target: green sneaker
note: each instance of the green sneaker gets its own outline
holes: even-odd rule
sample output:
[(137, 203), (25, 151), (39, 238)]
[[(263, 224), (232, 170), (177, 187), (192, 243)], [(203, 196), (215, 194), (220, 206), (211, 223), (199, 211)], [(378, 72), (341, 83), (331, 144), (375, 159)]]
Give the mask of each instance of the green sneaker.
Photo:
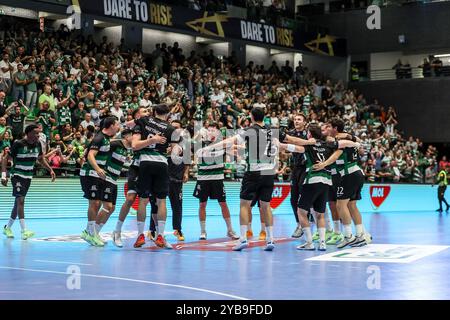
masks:
[(92, 240), (92, 236), (86, 231), (88, 230), (83, 230), (81, 236), (81, 238), (91, 245), (94, 245)]
[(4, 227), (3, 234), (8, 238), (14, 238), (13, 232), (12, 232), (11, 228), (10, 228), (5, 225)]
[(95, 236), (90, 236), (92, 237), (92, 241), (93, 245), (98, 247), (102, 247), (106, 244), (102, 241), (98, 235), (98, 234), (93, 235)]
[(334, 233), (331, 229), (331, 231), (329, 230), (327, 230), (326, 233), (325, 237), (326, 241), (330, 240)]
[(333, 232), (332, 236), (330, 238), (326, 243), (328, 245), (335, 245), (340, 242), (344, 239), (344, 237), (342, 233), (335, 233)]
[(315, 232), (312, 238), (313, 241), (318, 241), (320, 237), (319, 238), (319, 233), (317, 232)]
[(23, 230), (22, 233), (22, 240), (26, 240), (34, 236), (35, 233), (33, 231), (27, 230)]

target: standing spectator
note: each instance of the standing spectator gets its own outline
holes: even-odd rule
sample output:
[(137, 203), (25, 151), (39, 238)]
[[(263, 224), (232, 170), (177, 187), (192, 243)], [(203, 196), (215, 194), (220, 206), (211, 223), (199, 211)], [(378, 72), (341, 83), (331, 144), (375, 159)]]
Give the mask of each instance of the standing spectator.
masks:
[(55, 101), (54, 97), (52, 93), (52, 89), (50, 85), (45, 85), (44, 87), (44, 91), (40, 96), (38, 100), (39, 107), (40, 111), (44, 102), (47, 102), (49, 107), (48, 108), (49, 110), (54, 112), (56, 110), (55, 105)]
[[(23, 102), (22, 101), (21, 99), (20, 102), (13, 105), (9, 108), (14, 108), (14, 111), (8, 118), (9, 125), (11, 128), (13, 139), (16, 140), (20, 139), (23, 137), (24, 127), (24, 121), (26, 117), (25, 113), (21, 111), (21, 106), (18, 104)], [(28, 110), (25, 105), (24, 109), (25, 107), (26, 112), (28, 112)]]
[(3, 92), (9, 93), (11, 86), (11, 73), (14, 69), (9, 60), (9, 54), (4, 52), (2, 61), (0, 61), (0, 90), (5, 91)]
[(42, 132), (44, 133), (48, 140), (52, 140), (52, 128), (56, 123), (56, 119), (55, 115), (53, 111), (49, 109), (50, 105), (47, 101), (44, 101), (41, 106), (41, 110), (38, 112), (37, 117), (37, 122), (42, 125)]
[(17, 66), (17, 72), (13, 74), (13, 79), (12, 94), (14, 101), (22, 100), (25, 99), (25, 86), (27, 82), (27, 77), (24, 71), (23, 70), (23, 66), (20, 62)]
[(37, 81), (39, 80), (39, 76), (36, 71), (36, 67), (35, 63), (32, 63), (28, 69), (26, 73), (27, 82), (26, 83), (26, 105), (34, 114), (34, 109), (36, 108), (37, 96)]

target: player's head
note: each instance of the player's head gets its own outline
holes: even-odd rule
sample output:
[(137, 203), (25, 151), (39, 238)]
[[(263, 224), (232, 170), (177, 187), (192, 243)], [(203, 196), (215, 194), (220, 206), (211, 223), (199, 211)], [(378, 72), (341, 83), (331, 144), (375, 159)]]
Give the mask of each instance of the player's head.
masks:
[(209, 142), (214, 142), (218, 140), (220, 133), (219, 127), (217, 123), (210, 123), (207, 130), (208, 134), (207, 133), (207, 138)]
[(264, 121), (265, 113), (263, 109), (262, 108), (254, 107), (251, 111), (251, 118), (252, 122), (254, 122), (259, 123)]
[(38, 125), (33, 124), (26, 127), (25, 132), (26, 139), (32, 144), (36, 143), (39, 139), (39, 129)]
[(309, 124), (308, 128), (308, 132), (310, 137), (318, 140), (322, 140), (323, 139), (321, 127), (317, 124), (315, 123), (311, 123), (313, 124)]
[(306, 116), (303, 114), (297, 114), (294, 118), (294, 125), (295, 129), (300, 130), (301, 130), (306, 126), (307, 122)]
[(331, 125), (328, 123), (323, 123), (321, 126), (322, 135), (325, 137), (330, 136)]
[(132, 140), (133, 131), (129, 129), (124, 129), (121, 133), (121, 138), (125, 140), (127, 143), (131, 144)]
[(132, 115), (133, 119), (137, 119), (136, 120), (149, 115), (149, 110), (147, 108), (143, 107), (140, 107), (138, 108), (132, 112)]
[(120, 124), (116, 116), (108, 116), (103, 120), (101, 125), (102, 131), (106, 134), (111, 137), (115, 136), (120, 129)]
[(334, 118), (330, 120), (330, 124), (332, 129), (332, 133), (337, 134), (335, 133), (340, 133), (344, 132), (344, 129), (345, 125), (344, 121), (338, 118)]
[(177, 120), (173, 120), (172, 119), (171, 124), (175, 129), (180, 129), (182, 128), (182, 124), (181, 121)]
[(169, 114), (170, 110), (167, 104), (157, 104), (153, 109), (156, 117), (165, 118), (167, 118), (168, 114)]

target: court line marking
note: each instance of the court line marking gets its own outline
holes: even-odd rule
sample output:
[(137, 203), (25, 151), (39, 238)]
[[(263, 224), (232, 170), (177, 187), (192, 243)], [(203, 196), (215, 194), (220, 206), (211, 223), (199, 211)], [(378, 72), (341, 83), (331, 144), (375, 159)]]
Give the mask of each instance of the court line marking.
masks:
[(34, 260), (32, 261), (46, 263), (64, 264), (77, 265), (92, 266), (92, 264), (88, 264), (76, 262), (67, 262), (63, 261), (45, 260)]
[[(220, 292), (211, 290), (193, 287), (180, 285), (170, 284), (166, 283), (126, 278), (110, 276), (90, 274), (80, 273), (80, 276), (95, 278), (116, 280), (132, 282), (148, 284), (179, 288), (184, 289), (203, 292), (217, 295), (232, 298), (238, 300), (251, 300), (248, 298), (242, 297)], [(67, 276), (72, 274), (64, 272), (50, 270), (38, 269), (20, 268), (16, 267), (0, 266), (0, 269), (7, 269), (11, 270), (46, 273), (58, 274)]]

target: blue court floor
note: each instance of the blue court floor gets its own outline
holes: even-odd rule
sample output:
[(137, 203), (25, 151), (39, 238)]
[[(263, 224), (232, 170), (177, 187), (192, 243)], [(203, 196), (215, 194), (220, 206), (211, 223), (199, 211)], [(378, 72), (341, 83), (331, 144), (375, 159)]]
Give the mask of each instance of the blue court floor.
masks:
[[(91, 247), (77, 238), (86, 223), (85, 219), (27, 219), (27, 227), (36, 232), (35, 239), (26, 241), (20, 240), (20, 227), (17, 222), (13, 227), (16, 238), (9, 241), (2, 236), (0, 243), (0, 299), (202, 299), (450, 299), (450, 249), (450, 215), (433, 212), (413, 212), (408, 213), (380, 213), (364, 214), (365, 227), (372, 233), (374, 240), (372, 245), (336, 253), (336, 247), (329, 246), (327, 252), (301, 252), (294, 249), (300, 241), (289, 239), (295, 225), (293, 216), (289, 214), (275, 216), (275, 236), (279, 239), (274, 252), (264, 252), (259, 242), (252, 243), (252, 247), (242, 252), (230, 252), (230, 242), (225, 237), (225, 224), (219, 216), (209, 217), (207, 221), (208, 242), (198, 243), (199, 229), (197, 217), (184, 217), (183, 224), (186, 241), (173, 250), (156, 250), (149, 240), (147, 248), (133, 249), (136, 230), (135, 217), (129, 216), (123, 229), (129, 237), (122, 249), (117, 248), (110, 242), (103, 248)], [(114, 229), (116, 220), (113, 216), (103, 230), (106, 234)], [(259, 216), (254, 215), (253, 229), (256, 237), (259, 231)], [(233, 216), (234, 229), (239, 232), (238, 217)], [(176, 244), (175, 236), (167, 235), (169, 242)], [(170, 217), (167, 231), (171, 231)], [(318, 258), (323, 260), (307, 260), (311, 258)]]

